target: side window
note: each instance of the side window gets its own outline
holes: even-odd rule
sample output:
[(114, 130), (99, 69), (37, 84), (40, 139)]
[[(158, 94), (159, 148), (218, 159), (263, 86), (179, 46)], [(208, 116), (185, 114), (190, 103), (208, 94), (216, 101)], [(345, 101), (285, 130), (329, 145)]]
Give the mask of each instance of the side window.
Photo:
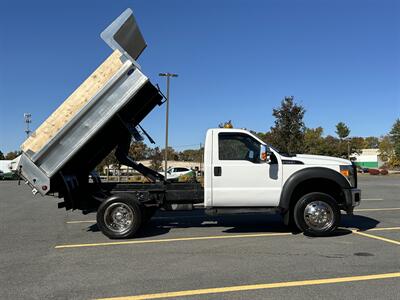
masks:
[(219, 160), (246, 160), (255, 163), (260, 163), (260, 143), (249, 135), (241, 133), (219, 133)]

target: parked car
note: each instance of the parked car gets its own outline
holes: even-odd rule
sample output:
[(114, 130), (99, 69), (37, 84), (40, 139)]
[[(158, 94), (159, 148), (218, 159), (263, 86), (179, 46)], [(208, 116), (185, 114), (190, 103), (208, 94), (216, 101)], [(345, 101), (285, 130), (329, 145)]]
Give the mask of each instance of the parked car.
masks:
[(381, 172), (377, 169), (369, 169), (369, 174), (372, 175), (379, 175), (380, 173)]
[(4, 172), (0, 170), (0, 180), (3, 180), (4, 178)]
[(358, 167), (357, 169), (359, 173), (369, 173), (369, 168), (365, 167)]
[[(175, 179), (179, 177), (184, 175), (188, 175), (193, 172), (191, 169), (183, 167), (172, 167), (167, 170), (167, 179)], [(165, 174), (163, 172), (159, 172), (163, 175)]]
[(2, 178), (0, 179), (5, 180), (16, 180), (18, 179), (18, 175), (12, 172), (6, 172), (8, 173), (3, 173), (2, 176)]
[(381, 175), (388, 175), (389, 173), (387, 169), (381, 169), (380, 172)]

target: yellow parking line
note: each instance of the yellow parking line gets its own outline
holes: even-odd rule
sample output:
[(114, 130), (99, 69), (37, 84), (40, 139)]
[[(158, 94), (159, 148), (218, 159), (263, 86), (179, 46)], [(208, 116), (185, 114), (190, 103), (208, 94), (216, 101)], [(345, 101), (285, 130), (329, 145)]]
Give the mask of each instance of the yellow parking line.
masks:
[(262, 284), (244, 285), (216, 288), (210, 288), (191, 290), (187, 290), (172, 292), (149, 294), (130, 296), (107, 298), (103, 298), (98, 300), (138, 300), (149, 299), (172, 298), (187, 296), (205, 295), (210, 294), (234, 292), (239, 292), (255, 290), (289, 287), (329, 284), (362, 281), (383, 279), (400, 277), (400, 272), (396, 273), (391, 273), (357, 276), (356, 276), (322, 279), (310, 280), (296, 281), (272, 283)]
[(375, 228), (369, 229), (366, 231), (378, 231), (393, 230), (400, 230), (400, 227), (386, 227), (381, 228)]
[(400, 208), (367, 208), (363, 209), (356, 209), (353, 211), (389, 211), (400, 210)]
[(137, 240), (113, 242), (93, 243), (83, 244), (79, 244), (63, 245), (55, 246), (56, 249), (69, 248), (90, 247), (101, 246), (124, 245), (136, 244), (159, 243), (185, 241), (203, 240), (222, 239), (245, 238), (265, 237), (274, 236), (284, 236), (291, 235), (291, 233), (265, 233), (261, 234), (256, 234), (234, 235), (229, 235), (207, 236), (196, 237), (174, 238), (167, 239), (145, 240)]
[(65, 222), (68, 224), (72, 224), (87, 223), (94, 223), (98, 222), (95, 220), (83, 220), (81, 221), (69, 221)]
[(361, 235), (366, 237), (383, 241), (394, 244), (399, 245), (400, 245), (400, 242), (398, 241), (393, 240), (389, 239), (374, 235), (368, 234), (364, 232), (360, 232), (355, 230), (351, 231), (356, 234)]

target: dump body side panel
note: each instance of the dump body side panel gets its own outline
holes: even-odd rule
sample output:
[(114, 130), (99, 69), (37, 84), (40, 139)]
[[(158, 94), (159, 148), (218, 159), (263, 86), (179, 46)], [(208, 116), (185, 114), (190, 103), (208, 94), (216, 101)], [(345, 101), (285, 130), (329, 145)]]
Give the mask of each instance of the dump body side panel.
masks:
[(34, 154), (39, 152), (52, 138), (56, 136), (59, 131), (93, 98), (122, 67), (121, 54), (117, 49), (64, 101), (29, 137), (21, 146), (21, 150), (32, 158)]

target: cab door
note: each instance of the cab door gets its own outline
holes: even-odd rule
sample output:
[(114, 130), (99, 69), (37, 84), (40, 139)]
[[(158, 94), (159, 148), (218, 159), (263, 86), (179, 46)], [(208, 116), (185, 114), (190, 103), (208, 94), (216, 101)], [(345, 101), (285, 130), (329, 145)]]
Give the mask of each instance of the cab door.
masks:
[(273, 207), (278, 205), (281, 191), (282, 173), (281, 163), (278, 157), (274, 155), (270, 164), (260, 159), (260, 149), (261, 143), (251, 135), (244, 132), (235, 132), (223, 131), (213, 134), (213, 140), (212, 171), (212, 206), (217, 207)]

